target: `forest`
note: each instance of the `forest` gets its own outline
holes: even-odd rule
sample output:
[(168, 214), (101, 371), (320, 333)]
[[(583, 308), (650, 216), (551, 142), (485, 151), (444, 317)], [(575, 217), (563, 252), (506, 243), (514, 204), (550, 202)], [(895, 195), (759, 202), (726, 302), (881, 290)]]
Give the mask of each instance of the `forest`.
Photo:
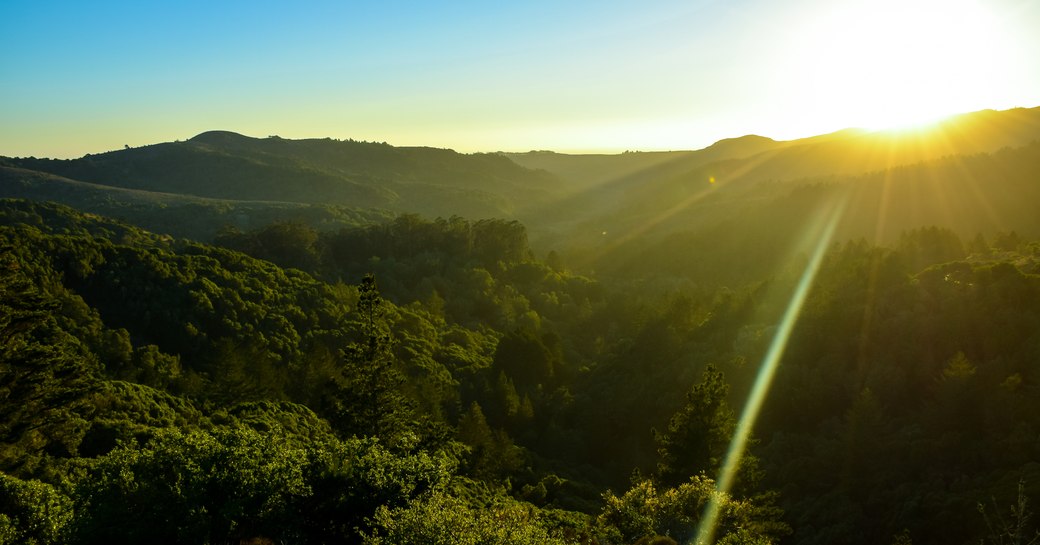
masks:
[[(532, 154), (543, 170), (529, 170), (521, 159), (354, 142), (244, 141), (229, 133), (207, 133), (191, 141), (67, 161), (1, 158), (0, 183), (7, 197), (0, 204), (0, 543), (421, 544), (793, 544), (1028, 543), (1040, 533), (1032, 502), (1040, 497), (1040, 240), (1036, 211), (1040, 158), (1035, 139), (983, 152), (914, 158), (909, 165), (826, 177), (800, 168), (781, 174), (797, 145), (742, 140), (698, 156), (612, 158), (609, 163)], [(731, 465), (731, 445), (781, 332), (786, 332), (773, 378), (741, 458)], [(172, 165), (201, 170), (215, 157), (221, 167), (209, 173), (263, 193), (234, 199), (235, 189), (213, 187), (209, 179), (149, 176)], [(465, 203), (478, 215), (447, 213), (452, 196), (480, 184), (486, 174), (497, 189)], [(304, 169), (312, 201), (284, 201), (283, 175)], [(642, 178), (594, 181), (627, 159)], [(826, 237), (810, 237), (823, 214), (841, 209)], [(754, 178), (738, 162), (769, 166), (775, 178)], [(433, 196), (426, 210), (412, 211), (407, 203)], [(566, 177), (580, 170), (589, 176), (584, 187)], [(345, 201), (325, 200), (326, 191), (342, 191)], [(795, 293), (805, 294), (789, 322)]]

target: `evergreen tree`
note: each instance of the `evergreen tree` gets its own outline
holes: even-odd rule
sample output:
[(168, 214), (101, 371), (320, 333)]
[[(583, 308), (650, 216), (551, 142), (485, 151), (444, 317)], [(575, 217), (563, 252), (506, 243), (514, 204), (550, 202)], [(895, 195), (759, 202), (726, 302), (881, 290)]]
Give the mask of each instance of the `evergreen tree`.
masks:
[(83, 415), (89, 394), (97, 387), (96, 366), (74, 344), (70, 336), (59, 328), (51, 314), (56, 308), (56, 303), (43, 295), (25, 278), (11, 248), (0, 248), (0, 470), (23, 475), (31, 474), (35, 463), (45, 454), (64, 456), (73, 455), (87, 428)]
[(349, 344), (342, 352), (342, 368), (338, 375), (333, 376), (324, 400), (325, 412), (336, 429), (344, 436), (377, 436), (397, 438), (414, 427), (414, 403), (399, 391), (405, 377), (397, 368), (392, 348), (393, 339), (384, 317), (383, 300), (379, 294), (374, 276), (370, 274), (365, 276), (359, 288), (359, 299), (357, 307), (359, 339)]
[(463, 414), (458, 425), (457, 438), (470, 447), (466, 469), (468, 474), (476, 478), (492, 482), (496, 479), (509, 475), (522, 465), (521, 452), (503, 430), (492, 430), (488, 424), (479, 403), (473, 402), (468, 412)]
[(714, 476), (723, 461), (735, 427), (734, 417), (726, 401), (729, 389), (722, 372), (715, 365), (709, 365), (702, 375), (701, 382), (695, 385), (687, 395), (687, 402), (670, 419), (667, 432), (655, 434), (659, 453), (658, 474), (662, 482), (670, 486), (676, 486), (687, 481), (690, 477), (703, 473)]

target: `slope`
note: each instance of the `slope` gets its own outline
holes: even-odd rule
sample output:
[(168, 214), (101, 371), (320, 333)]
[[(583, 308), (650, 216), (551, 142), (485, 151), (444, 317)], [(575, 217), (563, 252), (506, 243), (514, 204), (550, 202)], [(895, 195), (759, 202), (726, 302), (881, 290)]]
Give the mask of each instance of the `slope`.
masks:
[(574, 260), (601, 272), (628, 277), (681, 277), (711, 284), (735, 284), (773, 274), (792, 261), (792, 256), (805, 251), (804, 238), (820, 215), (841, 206), (844, 212), (835, 230), (835, 240), (864, 239), (875, 244), (897, 244), (905, 232), (935, 226), (968, 240), (980, 235), (991, 240), (1014, 233), (1025, 238), (1040, 237), (1040, 183), (1040, 141), (1016, 149), (1006, 148), (990, 154), (960, 155), (861, 175), (756, 183), (726, 191), (697, 192), (690, 188), (685, 206), (677, 194), (671, 198), (680, 205), (659, 209), (655, 217), (648, 207), (644, 215), (616, 216), (603, 222), (613, 221), (613, 229), (599, 233), (599, 243), (564, 247), (565, 252)]
[(570, 156), (540, 152), (509, 156), (522, 164), (546, 169), (566, 179), (577, 192), (530, 215), (546, 220), (552, 234), (544, 241), (554, 245), (578, 246), (591, 243), (602, 232), (626, 231), (651, 223), (655, 225), (641, 234), (669, 232), (660, 217), (676, 215), (678, 209), (696, 208), (700, 214), (683, 214), (684, 222), (712, 222), (725, 216), (711, 214), (717, 199), (760, 200), (764, 196), (744, 191), (763, 182), (860, 175), (952, 156), (994, 152), (1004, 147), (1020, 147), (1040, 138), (1040, 108), (999, 111), (988, 110), (952, 117), (931, 127), (910, 131), (869, 132), (853, 129), (797, 140), (782, 142), (752, 136), (722, 141), (700, 151), (653, 154), (632, 153), (610, 156)]
[(436, 216), (465, 215), (473, 217), (512, 216), (517, 206), (547, 198), (557, 184), (553, 176), (525, 169), (497, 155), (462, 155), (450, 150), (427, 148), (398, 148), (384, 144), (326, 139), (290, 140), (274, 137), (259, 139), (223, 131), (212, 131), (183, 142), (165, 143), (86, 156), (72, 160), (14, 158), (5, 160), (8, 165), (53, 174), (80, 181), (109, 186), (220, 199), (273, 201), (343, 205), (361, 208), (378, 208)]
[(330, 230), (385, 221), (393, 217), (389, 211), (378, 209), (365, 209), (332, 205), (289, 202), (216, 199), (179, 194), (131, 189), (83, 182), (43, 172), (13, 167), (0, 166), (0, 198), (14, 198), (61, 203), (84, 212), (116, 218), (153, 232), (203, 241), (211, 240), (221, 229), (229, 226), (239, 229), (252, 229), (275, 222), (299, 222), (318, 229)]

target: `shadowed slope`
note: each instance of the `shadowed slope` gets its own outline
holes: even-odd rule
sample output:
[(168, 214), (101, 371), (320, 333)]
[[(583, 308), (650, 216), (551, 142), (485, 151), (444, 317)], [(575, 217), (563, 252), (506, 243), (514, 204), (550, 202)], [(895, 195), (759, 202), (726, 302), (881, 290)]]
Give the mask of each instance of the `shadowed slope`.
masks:
[(474, 217), (511, 216), (516, 204), (547, 199), (558, 185), (553, 176), (521, 167), (503, 157), (488, 154), (462, 155), (450, 150), (427, 148), (398, 148), (384, 144), (326, 139), (290, 140), (274, 137), (259, 139), (224, 131), (210, 131), (184, 142), (166, 143), (87, 156), (76, 160), (6, 159), (10, 165), (103, 185), (221, 199), (333, 204), (370, 208), (384, 208), (400, 212), (415, 212), (431, 216), (460, 214)]
[(363, 209), (343, 206), (290, 202), (216, 199), (179, 194), (121, 188), (78, 181), (47, 173), (19, 168), (0, 166), (0, 198), (13, 198), (61, 203), (81, 211), (119, 219), (153, 232), (204, 241), (211, 240), (220, 229), (230, 225), (242, 230), (254, 229), (278, 221), (294, 221), (304, 223), (319, 229), (336, 229), (341, 227), (363, 225), (385, 221), (393, 216), (389, 211), (377, 209)]

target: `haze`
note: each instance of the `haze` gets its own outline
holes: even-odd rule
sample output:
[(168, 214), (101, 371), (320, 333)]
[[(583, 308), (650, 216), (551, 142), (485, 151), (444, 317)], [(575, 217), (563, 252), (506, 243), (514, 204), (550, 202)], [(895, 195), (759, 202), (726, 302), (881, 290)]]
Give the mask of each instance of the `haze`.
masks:
[(271, 3), (7, 2), (0, 23), (0, 151), (9, 156), (79, 157), (85, 153), (185, 138), (214, 127), (254, 135), (349, 138), (476, 151), (547, 149), (570, 152), (701, 148), (720, 138), (756, 133), (784, 140), (856, 126), (874, 127), (912, 124), (950, 113), (1040, 105), (1040, 34), (1040, 4), (1015, 0), (886, 2), (801, 0), (784, 3), (742, 0), (733, 2), (533, 2), (513, 3), (355, 2)]

